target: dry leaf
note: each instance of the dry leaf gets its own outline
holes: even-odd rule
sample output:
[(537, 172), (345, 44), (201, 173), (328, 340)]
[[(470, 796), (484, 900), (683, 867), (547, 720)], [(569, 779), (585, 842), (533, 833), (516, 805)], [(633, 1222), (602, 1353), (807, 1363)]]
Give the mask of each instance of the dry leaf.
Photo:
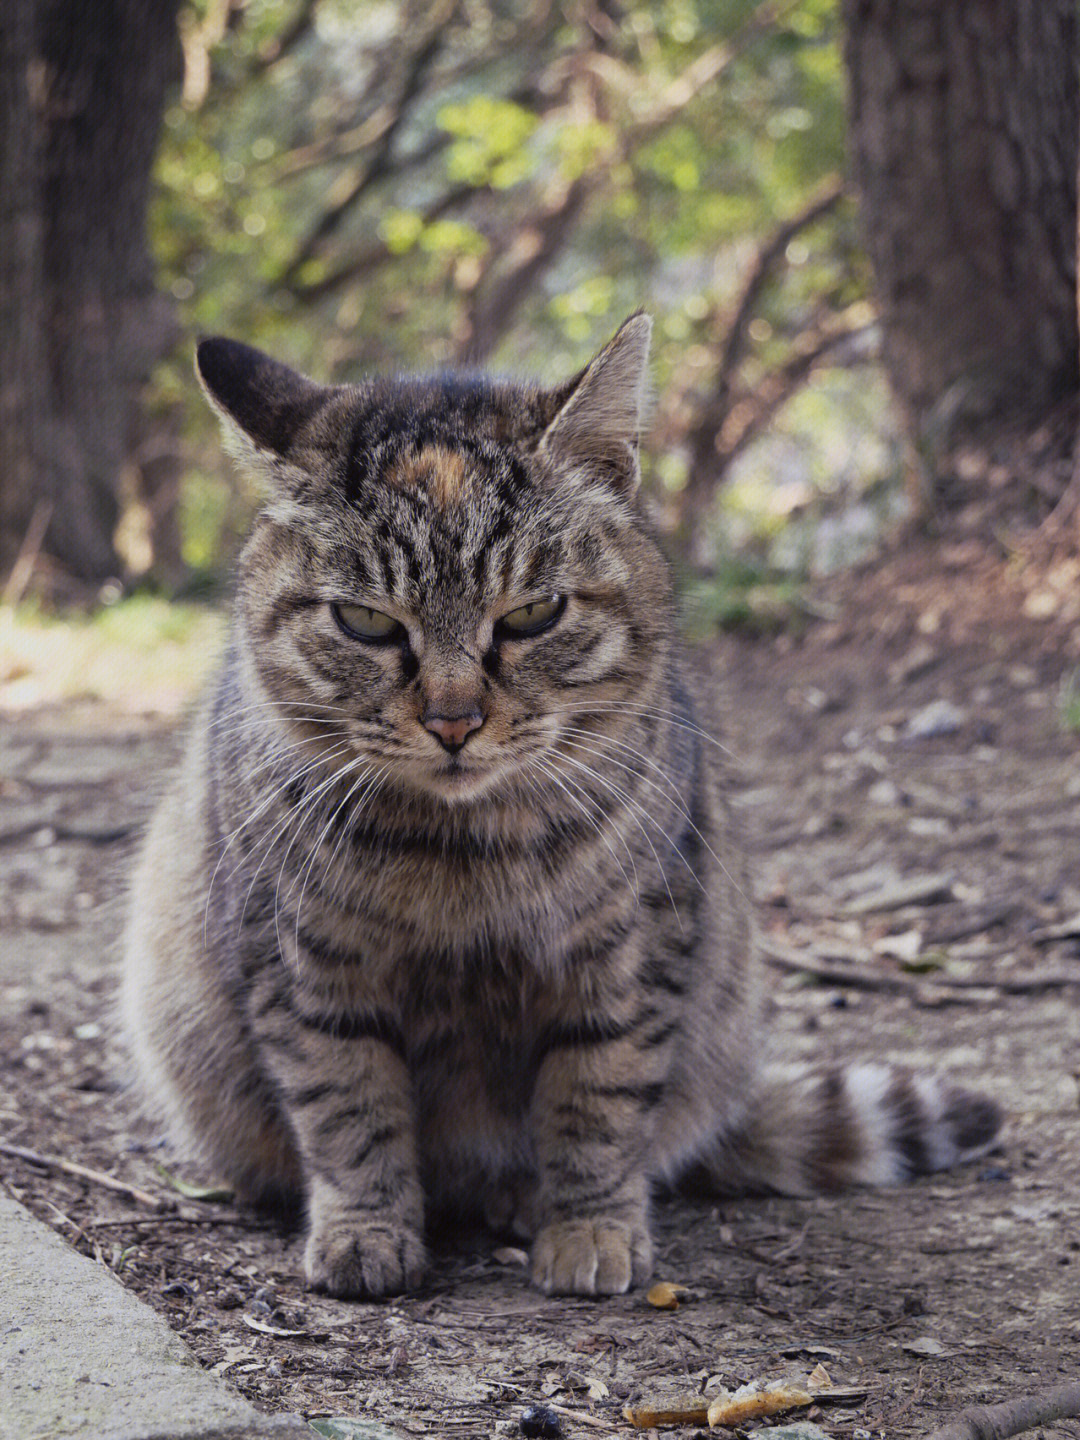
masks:
[(278, 1338), (303, 1338), (310, 1339), (325, 1338), (325, 1335), (317, 1336), (312, 1332), (302, 1329), (287, 1328), (273, 1325), (244, 1313), (241, 1317), (243, 1323), (251, 1329), (263, 1334)]
[(623, 1416), (630, 1424), (641, 1429), (650, 1429), (662, 1426), (691, 1425), (700, 1426), (706, 1424), (709, 1408), (708, 1398), (697, 1395), (684, 1395), (652, 1400), (644, 1400), (637, 1404), (624, 1407)]
[(933, 1336), (923, 1336), (906, 1343), (901, 1347), (906, 1351), (918, 1355), (933, 1357), (943, 1356), (947, 1353), (944, 1345)]
[(687, 1287), (669, 1282), (660, 1282), (655, 1285), (647, 1292), (646, 1299), (651, 1306), (661, 1309), (671, 1310), (679, 1308), (679, 1296), (690, 1294)]
[(523, 1250), (517, 1247), (505, 1246), (497, 1249), (491, 1254), (496, 1263), (506, 1266), (518, 1266), (525, 1267), (528, 1263), (528, 1254)]
[(764, 1417), (811, 1404), (814, 1398), (805, 1390), (786, 1382), (773, 1382), (755, 1381), (741, 1387), (733, 1393), (724, 1393), (713, 1399), (708, 1408), (707, 1418), (710, 1428), (719, 1426), (734, 1428), (749, 1420)]

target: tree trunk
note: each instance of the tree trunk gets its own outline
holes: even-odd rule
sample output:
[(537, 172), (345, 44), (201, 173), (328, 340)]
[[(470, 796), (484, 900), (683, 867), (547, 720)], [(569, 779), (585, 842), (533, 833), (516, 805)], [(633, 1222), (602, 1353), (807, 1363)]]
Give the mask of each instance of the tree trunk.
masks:
[(178, 77), (177, 0), (8, 0), (0, 50), (3, 96), (0, 166), (4, 197), (0, 218), (0, 301), (6, 333), (19, 339), (0, 361), (0, 386), (5, 422), (0, 440), (4, 498), (0, 503), (0, 572), (7, 572), (36, 515), (50, 514), (41, 549), (62, 573), (91, 586), (121, 572), (113, 538), (120, 509), (120, 476), (135, 428), (140, 394), (155, 360), (166, 351), (174, 336), (171, 306), (156, 294), (144, 227), (150, 175), (167, 88)]
[(0, 337), (0, 579), (7, 576), (34, 524), (35, 504), (44, 506), (38, 516), (45, 518), (48, 500), (38, 492), (37, 481), (42, 469), (40, 452), (46, 430), (46, 381), (41, 271), (42, 221), (37, 194), (39, 132), (29, 106), (29, 88), (35, 44), (33, 0), (8, 0), (4, 21), (0, 28)]
[(1034, 426), (1056, 404), (1075, 393), (1079, 383), (1076, 293), (1077, 165), (1080, 112), (1078, 97), (1077, 16), (1074, 0), (843, 0), (850, 93), (852, 160), (881, 310), (885, 362), (914, 439), (932, 467), (965, 440), (986, 443)]

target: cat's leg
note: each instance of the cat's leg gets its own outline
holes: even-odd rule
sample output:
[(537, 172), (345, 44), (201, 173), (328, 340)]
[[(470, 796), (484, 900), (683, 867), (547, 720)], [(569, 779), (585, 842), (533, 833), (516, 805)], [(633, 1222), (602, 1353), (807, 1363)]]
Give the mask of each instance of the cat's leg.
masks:
[(549, 1293), (619, 1294), (647, 1278), (653, 1261), (649, 1229), (650, 1139), (670, 1064), (671, 1026), (639, 992), (628, 1012), (626, 1002), (558, 1025), (549, 1035), (534, 1094), (533, 1121), (539, 1169), (538, 1219), (532, 1258), (532, 1279)]
[(368, 1000), (343, 1003), (341, 994), (301, 943), (298, 952), (256, 978), (251, 988), (251, 1008), (260, 1046), (274, 1075), (303, 1159), (308, 1185), (309, 1234), (305, 1252), (305, 1276), (312, 1287), (340, 1297), (376, 1297), (409, 1289), (418, 1283), (425, 1268), (423, 1194), (418, 1169), (412, 1093), (397, 1018)]

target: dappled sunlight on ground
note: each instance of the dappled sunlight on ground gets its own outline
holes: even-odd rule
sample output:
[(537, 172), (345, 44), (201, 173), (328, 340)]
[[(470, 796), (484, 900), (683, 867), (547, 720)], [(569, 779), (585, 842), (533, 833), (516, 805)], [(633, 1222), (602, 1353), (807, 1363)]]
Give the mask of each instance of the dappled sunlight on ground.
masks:
[(158, 597), (135, 596), (90, 615), (51, 616), (30, 605), (0, 608), (0, 712), (24, 711), (64, 702), (97, 701), (123, 712), (171, 715), (183, 710), (197, 692), (223, 646), (226, 622), (222, 614), (204, 606), (172, 604)]

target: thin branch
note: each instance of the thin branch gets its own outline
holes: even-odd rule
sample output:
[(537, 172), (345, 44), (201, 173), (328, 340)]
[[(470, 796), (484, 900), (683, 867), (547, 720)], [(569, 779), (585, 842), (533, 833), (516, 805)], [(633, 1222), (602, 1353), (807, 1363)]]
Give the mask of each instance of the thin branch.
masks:
[(508, 264), (502, 273), (494, 277), (487, 288), (476, 293), (468, 319), (466, 337), (460, 348), (462, 357), (477, 365), (487, 357), (511, 324), (518, 311), (539, 279), (555, 262), (573, 233), (592, 188), (588, 179), (582, 177), (565, 187), (539, 217), (530, 217), (504, 249)]
[(430, 18), (427, 32), (408, 60), (399, 95), (377, 141), (374, 153), (363, 172), (346, 172), (335, 181), (333, 201), (301, 242), (292, 258), (283, 269), (278, 283), (293, 288), (299, 270), (317, 253), (325, 240), (334, 234), (370, 188), (389, 171), (395, 138), (411, 111), (412, 104), (422, 92), (425, 80), (444, 46), (447, 26), (458, 6), (458, 0), (446, 0)]
[(1080, 1382), (1075, 1381), (1054, 1386), (1040, 1392), (991, 1406), (973, 1406), (961, 1411), (955, 1419), (929, 1436), (927, 1440), (1002, 1440), (1060, 1419), (1080, 1417)]
[[(303, 301), (317, 301), (345, 285), (369, 275), (395, 257), (386, 242), (380, 241), (321, 278), (307, 283), (295, 283), (291, 289)], [(484, 187), (463, 185), (442, 195), (420, 214), (425, 226), (467, 202), (484, 191)]]
[(266, 42), (250, 67), (249, 78), (254, 79), (286, 57), (313, 29), (319, 0), (303, 0), (292, 20), (279, 35)]
[[(695, 58), (665, 86), (651, 107), (625, 133), (633, 146), (641, 143), (669, 123), (737, 60), (754, 40), (796, 6), (799, 0), (763, 0), (730, 39), (714, 46)], [(605, 53), (595, 53), (590, 60), (590, 67), (605, 84), (628, 95), (638, 93), (641, 85), (640, 70)]]
[(52, 502), (39, 501), (35, 506), (30, 518), (24, 538), (0, 597), (0, 605), (15, 606), (23, 596), (30, 582), (53, 512)]
[(61, 1172), (113, 1191), (157, 1211), (172, 1210), (174, 1202), (168, 1198), (154, 1195), (106, 1174), (61, 1157), (43, 1155), (30, 1149), (0, 1139), (0, 1153), (22, 1160), (44, 1169)]
[(952, 977), (940, 974), (904, 974), (887, 971), (869, 964), (851, 963), (797, 949), (771, 937), (760, 937), (759, 946), (766, 961), (786, 971), (809, 975), (823, 983), (846, 988), (895, 993), (913, 993), (918, 989), (924, 994), (995, 990), (1008, 994), (1030, 994), (1052, 989), (1080, 986), (1080, 972), (1049, 971), (1027, 976), (989, 977)]
[(760, 435), (772, 419), (807, 382), (815, 369), (841, 346), (869, 332), (872, 326), (861, 324), (850, 327), (842, 325), (823, 333), (812, 330), (801, 336), (794, 352), (780, 367), (769, 374), (741, 400), (730, 404), (729, 410), (714, 439), (715, 465), (719, 475)]
[(835, 208), (844, 195), (844, 181), (832, 176), (801, 210), (780, 225), (774, 233), (758, 250), (728, 327), (720, 358), (716, 389), (720, 389), (728, 381), (744, 357), (749, 325), (758, 302), (777, 265), (797, 235)]

